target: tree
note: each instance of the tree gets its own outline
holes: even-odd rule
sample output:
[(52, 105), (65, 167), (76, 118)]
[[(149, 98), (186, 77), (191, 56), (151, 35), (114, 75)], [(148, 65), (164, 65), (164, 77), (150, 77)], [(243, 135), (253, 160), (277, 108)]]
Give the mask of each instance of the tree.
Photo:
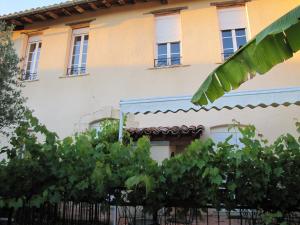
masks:
[(13, 42), (11, 38), (13, 27), (7, 25), (3, 22), (0, 21), (0, 133), (7, 133), (7, 128), (10, 128), (16, 125), (24, 115), (25, 108), (23, 104), (25, 100), (21, 93), (21, 85), (18, 79), (21, 72), (18, 65), (20, 61), (17, 55), (13, 46)]
[(206, 79), (192, 98), (192, 103), (199, 105), (206, 105), (209, 101), (212, 102), (224, 95), (224, 93), (238, 88), (243, 83), (252, 78), (257, 74), (265, 74), (276, 65), (292, 57), (294, 53), (300, 49), (300, 41), (299, 37), (300, 33), (300, 5), (283, 16), (266, 28), (253, 39), (240, 49), (224, 63), (216, 68)]

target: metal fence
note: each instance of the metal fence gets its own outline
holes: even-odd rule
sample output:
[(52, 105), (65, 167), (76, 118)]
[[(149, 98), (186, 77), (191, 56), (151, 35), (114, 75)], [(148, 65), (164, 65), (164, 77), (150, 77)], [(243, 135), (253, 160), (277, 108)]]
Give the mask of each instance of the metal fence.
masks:
[(162, 58), (154, 59), (154, 67), (164, 67), (176, 65), (180, 65), (181, 63), (181, 57), (175, 56), (168, 58)]
[[(141, 206), (134, 207), (130, 206), (118, 206), (117, 225), (176, 225), (180, 224), (185, 225), (256, 225), (265, 224), (263, 217), (263, 212), (259, 210), (245, 208), (228, 211), (224, 209), (207, 208), (189, 208), (173, 207), (163, 208), (158, 211), (156, 216), (148, 212)], [(273, 220), (271, 224), (281, 224), (283, 223), (291, 225), (300, 225), (300, 212), (293, 212)]]
[(74, 67), (67, 68), (67, 74), (65, 75), (70, 76), (75, 76), (80, 74), (84, 74), (88, 71), (87, 70), (86, 66), (80, 67), (76, 67), (78, 66)]
[(17, 210), (11, 209), (0, 209), (0, 225), (14, 225), (12, 224), (21, 225), (84, 225), (88, 224), (93, 225), (110, 225), (110, 206), (106, 204), (82, 203), (64, 202), (64, 203), (52, 205), (50, 204), (45, 204), (39, 208), (33, 207), (27, 207), (25, 206)]
[(38, 78), (38, 77), (37, 73), (24, 72), (23, 74), (22, 72), (22, 77), (20, 78), (24, 81), (30, 81), (37, 80)]
[[(175, 225), (254, 225), (265, 224), (262, 211), (251, 209), (238, 209), (230, 211), (223, 209), (216, 209), (207, 207), (201, 208), (173, 207), (165, 207), (160, 209), (154, 213), (149, 208), (141, 206), (117, 206), (105, 204), (80, 203), (66, 202), (64, 203), (52, 205), (46, 204), (39, 208), (33, 207), (24, 207), (17, 210), (9, 209), (0, 209), (0, 225), (89, 225)], [(271, 224), (277, 224), (300, 225), (300, 212), (293, 212), (271, 221)]]

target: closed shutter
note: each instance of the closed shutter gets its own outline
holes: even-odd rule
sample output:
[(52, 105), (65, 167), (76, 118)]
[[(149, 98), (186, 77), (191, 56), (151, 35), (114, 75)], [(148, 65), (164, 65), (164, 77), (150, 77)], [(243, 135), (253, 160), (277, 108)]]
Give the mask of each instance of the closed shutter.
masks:
[(156, 23), (156, 42), (159, 43), (173, 42), (180, 41), (180, 15), (179, 13), (175, 14), (157, 16), (155, 17)]
[(35, 36), (31, 36), (28, 38), (28, 42), (31, 43), (36, 42), (40, 42), (41, 40), (41, 36), (39, 35), (33, 35)]
[(84, 28), (76, 29), (73, 30), (73, 35), (75, 35), (88, 34), (89, 28), (87, 27)]
[(246, 28), (246, 17), (245, 8), (243, 7), (234, 7), (236, 8), (231, 8), (219, 9), (218, 12), (220, 28), (220, 30), (229, 30), (241, 28)]

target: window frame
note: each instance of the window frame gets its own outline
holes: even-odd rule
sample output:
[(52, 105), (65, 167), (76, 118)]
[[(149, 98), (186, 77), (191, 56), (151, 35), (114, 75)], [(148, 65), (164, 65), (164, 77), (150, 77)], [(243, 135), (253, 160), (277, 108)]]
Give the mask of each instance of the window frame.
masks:
[(118, 122), (119, 119), (111, 117), (106, 117), (104, 118), (100, 118), (102, 119), (95, 120), (89, 123), (88, 129), (91, 130), (96, 130), (97, 133), (102, 131), (103, 127), (104, 126), (100, 124), (104, 124), (102, 123), (107, 121), (114, 122)]
[[(226, 139), (227, 138), (232, 135), (232, 137), (229, 142), (230, 143), (236, 145), (240, 148), (244, 146), (243, 145), (239, 140), (242, 136), (241, 132), (237, 129), (245, 127), (244, 125), (240, 125), (237, 127), (232, 124), (223, 124), (225, 125), (221, 125), (210, 127), (210, 131), (209, 136), (217, 145), (220, 142), (224, 142)], [(225, 138), (221, 140), (217, 140), (214, 138), (214, 134), (221, 134), (226, 135), (226, 138)]]
[[(76, 76), (84, 74), (87, 74), (87, 66), (88, 48), (89, 34), (88, 29), (86, 26), (85, 28), (81, 28), (73, 29), (72, 32), (71, 46), (69, 55), (69, 59), (67, 71), (67, 76)], [(72, 61), (74, 53), (75, 39), (76, 37), (80, 37), (81, 38), (80, 42), (79, 57), (78, 63), (76, 69), (77, 67), (77, 71), (76, 73), (72, 72), (75, 64), (72, 64)], [(86, 40), (84, 40), (86, 36), (88, 37), (87, 44), (86, 60), (85, 65), (85, 71), (86, 72), (82, 73), (80, 68), (82, 68), (82, 61), (84, 42)]]
[[(246, 40), (246, 44), (248, 39), (247, 34), (247, 28), (245, 27), (243, 28), (238, 28), (223, 30), (220, 31), (221, 40), (222, 50), (223, 60), (230, 58), (230, 56), (234, 54), (239, 48), (237, 45), (237, 38), (239, 37), (243, 37), (245, 36)], [(224, 44), (223, 39), (224, 41), (223, 32), (230, 31), (231, 33), (230, 39), (231, 38), (232, 39), (233, 47), (233, 53), (227, 57), (225, 57), (225, 50), (230, 49), (232, 48), (224, 48)], [(237, 30), (244, 30), (245, 34), (245, 35), (241, 36), (237, 36), (236, 33)], [(225, 37), (225, 39), (228, 38), (230, 37)]]
[[(31, 81), (38, 80), (38, 68), (40, 57), (41, 50), (42, 46), (42, 41), (39, 35), (35, 35), (37, 36), (33, 36), (29, 37), (27, 44), (26, 55), (25, 59), (26, 58), (25, 62), (21, 79), (24, 81)], [(35, 50), (31, 53), (33, 54), (33, 58), (30, 62), (30, 70), (28, 74), (28, 72), (29, 58), (31, 47), (33, 45), (35, 45)]]
[[(156, 57), (155, 61), (154, 66), (159, 68), (160, 67), (167, 67), (172, 66), (181, 65), (181, 41), (171, 41), (173, 42), (157, 43), (156, 46)], [(171, 51), (171, 45), (174, 44), (178, 44), (179, 46), (179, 53), (175, 53), (175, 54), (179, 54), (179, 57), (176, 57), (176, 59), (178, 58), (179, 63), (172, 63), (172, 55), (173, 55)], [(157, 46), (165, 44), (167, 45), (167, 50), (166, 54), (159, 54), (158, 49), (159, 47)], [(164, 65), (159, 65), (159, 60), (166, 60), (166, 64)], [(166, 55), (166, 58), (159, 58), (160, 55)]]

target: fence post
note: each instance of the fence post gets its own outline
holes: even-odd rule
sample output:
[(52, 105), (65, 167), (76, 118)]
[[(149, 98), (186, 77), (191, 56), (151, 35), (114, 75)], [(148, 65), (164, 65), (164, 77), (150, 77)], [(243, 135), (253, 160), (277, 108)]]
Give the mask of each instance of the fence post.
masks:
[(7, 225), (11, 225), (12, 223), (13, 212), (14, 210), (15, 209), (11, 208), (9, 210), (8, 220)]
[(114, 207), (114, 225), (117, 225), (117, 213), (118, 207), (117, 202), (116, 200), (116, 205)]

